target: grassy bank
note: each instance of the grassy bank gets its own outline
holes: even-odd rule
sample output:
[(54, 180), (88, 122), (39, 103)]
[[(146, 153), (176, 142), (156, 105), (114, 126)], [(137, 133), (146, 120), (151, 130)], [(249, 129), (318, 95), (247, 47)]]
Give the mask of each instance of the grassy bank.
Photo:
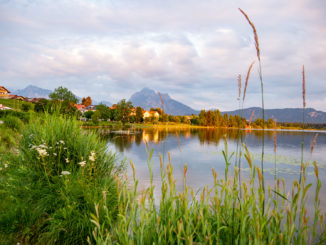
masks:
[[(173, 173), (173, 165), (172, 161), (156, 163), (152, 161), (153, 151), (147, 148), (151, 185), (143, 191), (139, 191), (134, 166), (130, 163), (134, 173), (131, 181), (121, 175), (121, 166), (112, 153), (107, 152), (105, 142), (101, 142), (97, 135), (82, 130), (77, 120), (57, 115), (42, 115), (19, 127), (14, 127), (8, 122), (0, 127), (1, 132), (13, 133), (15, 140), (7, 152), (3, 150), (1, 154), (0, 191), (0, 242), (6, 244), (13, 244), (19, 242), (25, 244), (113, 244), (250, 244), (302, 244), (307, 243), (324, 244), (326, 237), (325, 214), (321, 213), (319, 205), (321, 186), (317, 165), (315, 164), (316, 183), (306, 183), (304, 164), (302, 182), (294, 181), (290, 193), (286, 193), (284, 180), (278, 180), (263, 192), (262, 170), (253, 164), (252, 157), (244, 145), (244, 153), (250, 172), (250, 179), (240, 181), (238, 177), (241, 169), (231, 166), (233, 154), (227, 151), (227, 141), (223, 152), (225, 160), (225, 172), (220, 176), (212, 169), (213, 186), (205, 188), (199, 192), (187, 186), (187, 166), (184, 167), (184, 190), (177, 193)], [(154, 196), (153, 174), (152, 170), (154, 164), (161, 164), (161, 198), (157, 201)], [(307, 209), (306, 205), (308, 192), (314, 192), (314, 211), (312, 217), (307, 217)]]

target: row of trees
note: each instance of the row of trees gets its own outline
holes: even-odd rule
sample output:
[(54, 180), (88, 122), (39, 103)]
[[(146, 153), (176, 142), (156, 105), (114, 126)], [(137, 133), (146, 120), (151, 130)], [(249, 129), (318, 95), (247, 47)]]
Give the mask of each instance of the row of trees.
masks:
[[(149, 122), (165, 122), (186, 123), (190, 123), (194, 125), (220, 127), (236, 127), (245, 128), (248, 124), (247, 120), (237, 115), (232, 115), (224, 114), (223, 116), (219, 110), (201, 110), (198, 116), (196, 115), (192, 115), (190, 121), (188, 117), (182, 116), (175, 116), (166, 114), (159, 108), (151, 108), (150, 111), (155, 111), (159, 113), (159, 118), (155, 117), (144, 119)], [(120, 121), (123, 123), (140, 123), (144, 121), (143, 114), (144, 110), (140, 107), (136, 107), (135, 110), (131, 102), (123, 99), (115, 105), (113, 109), (109, 109), (106, 105), (102, 104), (96, 106), (96, 111), (86, 111), (83, 116), (92, 120), (95, 124), (100, 120)], [(82, 116), (80, 112), (73, 106), (78, 102), (78, 98), (70, 91), (67, 88), (57, 87), (49, 96), (51, 100), (42, 99), (34, 105), (34, 109), (37, 113), (46, 110), (50, 111), (54, 107), (59, 108), (61, 113)], [(254, 128), (262, 128), (263, 124), (263, 119), (257, 119), (249, 124)], [(89, 96), (82, 99), (82, 104), (86, 106), (92, 105), (92, 100)], [(266, 128), (272, 128), (276, 125), (272, 118), (265, 121)], [(28, 110), (30, 108), (23, 108)]]
[[(262, 128), (264, 124), (263, 123), (263, 119), (259, 118), (252, 122), (247, 122), (246, 118), (242, 118), (238, 115), (229, 115), (225, 113), (223, 116), (219, 110), (212, 110), (204, 111), (206, 110), (201, 110), (198, 116), (193, 116), (190, 122), (194, 125), (206, 126), (221, 127), (235, 127), (244, 128), (250, 125), (251, 127), (256, 128)], [(268, 119), (265, 123), (265, 127), (270, 128), (274, 128), (275, 126), (275, 121), (272, 119)]]

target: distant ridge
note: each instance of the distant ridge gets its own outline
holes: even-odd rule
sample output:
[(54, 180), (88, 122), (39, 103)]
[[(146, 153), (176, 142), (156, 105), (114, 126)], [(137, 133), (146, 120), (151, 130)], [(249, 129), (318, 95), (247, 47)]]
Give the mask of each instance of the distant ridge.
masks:
[[(265, 119), (267, 120), (270, 118), (276, 119), (279, 122), (287, 122), (291, 123), (296, 122), (302, 122), (302, 108), (286, 108), (282, 109), (265, 109)], [(305, 108), (305, 117), (304, 119), (305, 123), (326, 124), (326, 113), (322, 111), (318, 111), (312, 108)], [(252, 113), (254, 111), (254, 116), (253, 120), (258, 118), (262, 118), (262, 111), (260, 107), (252, 107), (250, 108), (243, 109), (242, 116), (248, 120), (249, 120)], [(222, 114), (235, 115), (240, 115), (240, 110), (235, 110), (233, 111), (228, 111), (222, 112)]]
[[(154, 90), (147, 88), (143, 88), (142, 90), (133, 94), (129, 99), (135, 107), (139, 106), (147, 110), (151, 108), (162, 108), (161, 100), (159, 94), (154, 91)], [(199, 112), (184, 104), (173, 99), (169, 96), (169, 94), (164, 93), (166, 94), (161, 93), (164, 103), (164, 105), (165, 113), (173, 115), (187, 115), (198, 114)]]
[(53, 91), (50, 90), (41, 88), (33, 85), (30, 85), (26, 87), (26, 88), (13, 91), (12, 91), (11, 95), (12, 94), (18, 95), (30, 98), (44, 98), (48, 99), (49, 98), (49, 94)]

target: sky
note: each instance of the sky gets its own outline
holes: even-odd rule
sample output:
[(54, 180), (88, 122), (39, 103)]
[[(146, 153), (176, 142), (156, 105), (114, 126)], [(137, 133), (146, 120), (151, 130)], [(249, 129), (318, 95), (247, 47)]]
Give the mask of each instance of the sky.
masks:
[(123, 98), (127, 99), (135, 92), (147, 87), (163, 93), (169, 93), (171, 97), (196, 109), (206, 109), (217, 108), (223, 111), (239, 108), (237, 78), (240, 73), (244, 82), (247, 71), (251, 63), (255, 61), (248, 84), (244, 107), (261, 106), (261, 91), (255, 47), (252, 29), (238, 9), (240, 7), (246, 12), (256, 27), (260, 44), (265, 103), (265, 108), (279, 108), (302, 107), (302, 66), (305, 65), (306, 77), (306, 105), (326, 112), (326, 0), (208, 0), (77, 0), (0, 0), (0, 85), (13, 89), (22, 89), (30, 84), (51, 90), (59, 86), (66, 87), (81, 97), (90, 96), (96, 101), (105, 100), (115, 103)]

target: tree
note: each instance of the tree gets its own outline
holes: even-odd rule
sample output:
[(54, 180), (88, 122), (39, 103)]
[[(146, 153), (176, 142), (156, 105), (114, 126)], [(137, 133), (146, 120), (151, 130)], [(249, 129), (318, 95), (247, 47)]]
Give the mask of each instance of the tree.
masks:
[(138, 106), (137, 108), (136, 106), (136, 113), (135, 117), (137, 118), (135, 118), (136, 122), (140, 123), (141, 122), (143, 121), (143, 110), (142, 108)]
[(96, 107), (96, 112), (97, 110), (100, 114), (100, 118), (106, 120), (110, 118), (110, 115), (109, 110), (107, 106), (103, 104), (98, 105)]
[(86, 106), (86, 107), (90, 105), (92, 105), (92, 101), (91, 97), (87, 96), (89, 97), (83, 98), (82, 99), (82, 104)]
[(128, 102), (124, 99), (123, 99), (117, 103), (116, 111), (116, 115), (117, 119), (121, 121), (124, 125), (127, 122), (132, 108), (133, 108), (132, 103), (133, 102), (128, 101)]
[(98, 124), (100, 117), (100, 112), (99, 111), (95, 111), (91, 117), (92, 118), (92, 122), (95, 124)]
[(70, 91), (68, 89), (61, 86), (57, 88), (48, 96), (53, 100), (56, 101), (66, 101), (71, 102), (75, 104), (79, 101), (78, 100), (76, 96)]
[(87, 119), (91, 119), (91, 118), (94, 113), (94, 111), (86, 111), (84, 114), (84, 115)]

